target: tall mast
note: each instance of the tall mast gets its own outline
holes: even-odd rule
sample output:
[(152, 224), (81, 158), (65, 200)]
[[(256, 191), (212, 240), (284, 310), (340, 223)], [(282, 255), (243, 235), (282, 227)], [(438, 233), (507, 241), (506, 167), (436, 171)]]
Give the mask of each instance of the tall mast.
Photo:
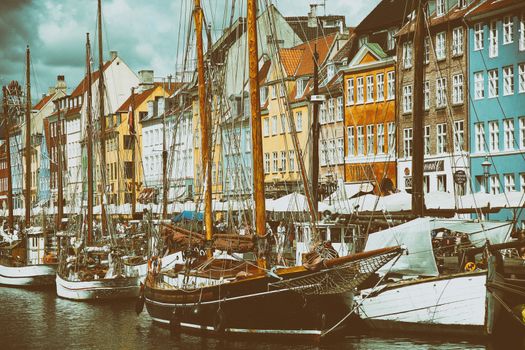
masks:
[(133, 86), (131, 89), (131, 115), (128, 117), (133, 119), (129, 120), (130, 126), (131, 141), (132, 143), (131, 147), (132, 153), (132, 187), (131, 210), (132, 218), (135, 218), (136, 212), (136, 155), (135, 144), (136, 146), (135, 139), (136, 135), (135, 130), (135, 117), (134, 119), (135, 110), (134, 97), (135, 95)]
[(424, 157), (424, 122), (423, 118), (424, 100), (423, 88), (424, 70), (424, 65), (422, 64), (424, 52), (424, 40), (425, 36), (424, 29), (424, 10), (427, 0), (420, 0), (416, 2), (416, 22), (414, 40), (414, 102), (412, 118), (413, 126), (413, 143), (412, 166), (412, 206), (413, 214), (419, 217), (424, 215), (423, 169)]
[(162, 219), (167, 219), (168, 195), (168, 184), (167, 165), (168, 153), (167, 149), (166, 130), (166, 113), (164, 113), (162, 122), (163, 126), (163, 140), (162, 159), (162, 163), (163, 179), (162, 184), (163, 194), (162, 217)]
[[(209, 130), (210, 124), (207, 117), (206, 102), (205, 71), (204, 63), (203, 44), (202, 32), (203, 22), (203, 11), (200, 5), (200, 0), (194, 0), (194, 15), (196, 34), (197, 61), (198, 81), (199, 109), (201, 128), (201, 151), (203, 174), (205, 180), (204, 191), (205, 227), (205, 235), (207, 243), (211, 241), (213, 233), (212, 202), (212, 182), (211, 173), (210, 144)], [(208, 257), (211, 253), (211, 250), (208, 250)]]
[(26, 170), (25, 177), (25, 227), (30, 227), (31, 194), (31, 109), (32, 105), (31, 102), (31, 98), (30, 71), (30, 51), (29, 46), (27, 46), (26, 53), (26, 110), (25, 117), (26, 121), (25, 142), (25, 165)]
[(101, 185), (100, 199), (101, 211), (102, 233), (103, 235), (107, 230), (107, 223), (104, 203), (105, 185), (105, 176), (104, 176), (106, 169), (106, 146), (105, 142), (106, 134), (106, 123), (104, 111), (104, 85), (103, 64), (104, 66), (103, 57), (102, 30), (102, 17), (101, 0), (98, 0), (98, 42), (99, 76), (98, 83), (99, 105), (100, 140), (101, 163), (100, 168), (102, 187)]
[(60, 99), (57, 103), (57, 135), (58, 139), (57, 152), (58, 157), (57, 166), (58, 166), (57, 173), (57, 186), (58, 204), (56, 221), (56, 226), (59, 230), (62, 222), (63, 214), (63, 180), (62, 176), (63, 171), (62, 158), (62, 133), (61, 126), (62, 122), (61, 120)]
[[(260, 110), (260, 95), (258, 75), (258, 53), (257, 22), (257, 4), (256, 0), (248, 0), (247, 5), (247, 32), (248, 38), (249, 72), (250, 102), (251, 113), (252, 133), (253, 165), (253, 178), (254, 186), (253, 186), (255, 206), (255, 229), (259, 239), (263, 239), (266, 233), (265, 200), (262, 140)], [(264, 256), (258, 251), (258, 266), (263, 268), (266, 267), (266, 261)]]
[(86, 111), (87, 125), (86, 141), (87, 155), (87, 179), (88, 183), (87, 196), (88, 201), (87, 206), (87, 229), (88, 231), (87, 240), (88, 245), (92, 242), (93, 226), (93, 148), (92, 139), (93, 135), (92, 114), (92, 83), (91, 70), (90, 55), (91, 49), (89, 37), (89, 33), (87, 33), (86, 51), (87, 97)]
[(3, 89), (3, 109), (5, 121), (6, 135), (6, 141), (7, 173), (7, 181), (8, 189), (7, 200), (7, 204), (9, 212), (8, 217), (8, 224), (9, 230), (12, 230), (14, 226), (14, 212), (12, 186), (12, 175), (11, 162), (10, 139), (10, 118), (8, 112), (8, 104), (7, 89), (4, 85)]
[[(318, 213), (318, 203), (319, 199), (318, 197), (319, 175), (319, 118), (318, 116), (319, 106), (317, 102), (313, 102), (312, 141), (312, 160), (311, 158), (312, 166), (312, 202), (315, 213)], [(318, 95), (318, 62), (319, 56), (317, 50), (317, 45), (315, 45), (313, 59), (314, 66), (313, 83), (313, 95)], [(316, 222), (317, 217), (313, 218), (314, 222)]]

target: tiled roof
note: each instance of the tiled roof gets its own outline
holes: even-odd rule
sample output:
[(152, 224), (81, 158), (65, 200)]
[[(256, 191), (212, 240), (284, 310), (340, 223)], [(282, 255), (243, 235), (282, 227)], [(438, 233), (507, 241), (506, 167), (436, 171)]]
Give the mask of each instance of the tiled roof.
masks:
[(379, 29), (384, 29), (390, 27), (399, 27), (404, 16), (411, 12), (408, 7), (414, 2), (407, 0), (381, 0), (377, 6), (362, 20), (356, 28), (355, 31), (360, 34), (370, 32)]
[(490, 13), (496, 11), (501, 10), (514, 5), (520, 5), (525, 6), (525, 1), (521, 0), (487, 0), (482, 3), (477, 7), (473, 9), (468, 15), (469, 18), (481, 15)]
[(52, 98), (55, 94), (54, 92), (53, 94), (47, 95), (42, 98), (33, 108), (35, 110), (41, 110)]
[(291, 48), (289, 49), (283, 49), (279, 50), (281, 61), (283, 65), (286, 75), (290, 76), (294, 76), (300, 63), (303, 55), (304, 48), (300, 49)]
[[(169, 89), (167, 83), (157, 82), (153, 82), (154, 87), (143, 91), (134, 95), (134, 100), (135, 106), (138, 106), (148, 98), (149, 96), (157, 87), (162, 86), (168, 95), (172, 95), (178, 87), (179, 87), (183, 84), (179, 83), (171, 83)], [(118, 108), (117, 112), (128, 112), (132, 99), (130, 95), (126, 101)]]
[[(77, 86), (73, 91), (70, 96), (71, 97), (75, 97), (85, 94), (83, 93), (87, 91), (87, 77), (84, 77), (83, 79)], [(92, 84), (96, 82), (99, 76), (100, 73), (97, 69), (97, 71), (91, 73), (91, 80)], [(105, 62), (103, 66), (103, 71), (104, 71), (109, 67), (112, 62), (112, 60)]]

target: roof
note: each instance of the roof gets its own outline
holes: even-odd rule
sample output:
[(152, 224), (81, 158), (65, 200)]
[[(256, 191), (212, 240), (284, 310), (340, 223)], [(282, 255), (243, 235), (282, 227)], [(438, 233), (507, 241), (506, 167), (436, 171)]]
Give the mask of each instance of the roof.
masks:
[(53, 94), (45, 95), (33, 108), (33, 110), (41, 110), (52, 98), (52, 97), (56, 95), (56, 93), (51, 93)]
[(345, 15), (330, 15), (326, 16), (317, 16), (317, 26), (313, 27), (308, 26), (309, 16), (297, 16), (283, 17), (286, 21), (302, 41), (308, 41), (322, 36), (326, 36), (333, 33), (339, 32), (340, 28), (338, 26), (330, 27), (324, 26), (319, 22), (326, 21), (331, 21), (338, 20), (342, 21), (344, 27), (345, 25)]
[(522, 0), (487, 0), (478, 6), (472, 9), (468, 14), (468, 18), (471, 18), (496, 13), (502, 10), (511, 10), (512, 7), (518, 7), (525, 6), (525, 2)]
[(261, 68), (259, 69), (258, 78), (260, 84), (264, 83), (266, 81), (267, 77), (269, 71), (271, 66), (271, 62), (270, 60), (266, 60), (263, 64)]
[(281, 61), (284, 67), (287, 76), (299, 76), (312, 74), (314, 69), (313, 54), (316, 47), (319, 57), (318, 64), (322, 65), (326, 58), (329, 50), (335, 38), (336, 32), (326, 37), (321, 37), (304, 43), (289, 49), (280, 49), (279, 53), (281, 57)]
[(401, 26), (404, 17), (410, 12), (408, 8), (412, 3), (412, 1), (406, 0), (382, 0), (360, 23), (355, 29), (356, 32), (360, 34), (390, 27), (397, 27)]
[[(134, 95), (133, 99), (134, 99), (135, 106), (138, 106), (146, 100), (149, 96), (157, 87), (162, 86), (168, 95), (172, 95), (178, 87), (179, 87), (183, 84), (179, 83), (171, 83), (169, 89), (166, 83), (160, 82), (154, 82), (152, 88), (143, 91)], [(132, 99), (131, 94), (117, 110), (117, 112), (128, 112)]]
[[(87, 78), (86, 75), (83, 79), (77, 86), (73, 91), (70, 96), (71, 97), (75, 97), (85, 94), (83, 93), (87, 91), (86, 84), (87, 86)], [(91, 73), (91, 80), (92, 84), (96, 81), (98, 80), (100, 73), (98, 69), (97, 71)], [(105, 62), (102, 69), (104, 71), (110, 66), (113, 61), (114, 60), (110, 60), (110, 61)]]

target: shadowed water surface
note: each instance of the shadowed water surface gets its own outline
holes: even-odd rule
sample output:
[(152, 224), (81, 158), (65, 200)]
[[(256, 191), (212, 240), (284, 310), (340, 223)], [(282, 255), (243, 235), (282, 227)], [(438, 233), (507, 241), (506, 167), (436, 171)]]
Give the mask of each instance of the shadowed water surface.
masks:
[(499, 349), (525, 349), (525, 340), (519, 344), (488, 344), (463, 341), (453, 341), (442, 339), (415, 339), (406, 337), (392, 338), (373, 336), (349, 337), (318, 346), (302, 344), (285, 343), (264, 338), (255, 340), (232, 340), (201, 337), (194, 335), (186, 335), (172, 336), (168, 330), (154, 325), (145, 310), (139, 317), (135, 313), (133, 300), (114, 302), (94, 303), (74, 302), (57, 298), (54, 289), (35, 291), (0, 287), (0, 349), (222, 349), (340, 349), (363, 350), (429, 349), (436, 350), (467, 349), (475, 350), (482, 349), (494, 350)]

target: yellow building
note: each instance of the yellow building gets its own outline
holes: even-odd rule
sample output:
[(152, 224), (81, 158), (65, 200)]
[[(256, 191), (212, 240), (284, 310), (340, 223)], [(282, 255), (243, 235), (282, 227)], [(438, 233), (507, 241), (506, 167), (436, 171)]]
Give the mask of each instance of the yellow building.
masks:
[[(313, 55), (315, 46), (319, 55), (319, 66), (324, 62), (335, 35), (330, 36), (307, 42), (292, 48), (279, 50), (280, 62), (272, 62), (266, 74), (264, 64), (261, 70), (261, 108), (263, 147), (263, 160), (265, 176), (266, 190), (268, 196), (278, 197), (287, 193), (300, 190), (303, 184), (300, 171), (300, 156), (304, 162), (306, 172), (310, 172), (311, 147), (310, 134), (312, 119), (312, 105), (309, 101), (313, 84), (312, 79), (314, 67)], [(299, 149), (294, 140), (294, 129)]]

